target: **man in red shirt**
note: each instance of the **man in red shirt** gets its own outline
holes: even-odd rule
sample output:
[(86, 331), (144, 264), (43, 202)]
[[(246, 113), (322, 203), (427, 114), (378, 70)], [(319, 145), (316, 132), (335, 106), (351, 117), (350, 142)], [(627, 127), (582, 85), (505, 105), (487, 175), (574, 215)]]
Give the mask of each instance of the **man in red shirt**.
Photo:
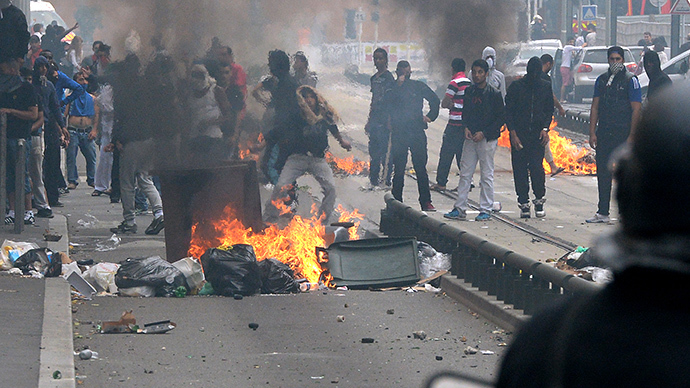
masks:
[(470, 79), (466, 77), (465, 72), (466, 65), (464, 60), (460, 58), (454, 58), (451, 64), (453, 77), (449, 84), (444, 97), (441, 103), (441, 107), (449, 110), (449, 120), (446, 128), (444, 132), (437, 170), (437, 183), (431, 185), (431, 189), (440, 191), (445, 190), (451, 165), (454, 157), (459, 170), (465, 136), (462, 117), (465, 90), (471, 83)]

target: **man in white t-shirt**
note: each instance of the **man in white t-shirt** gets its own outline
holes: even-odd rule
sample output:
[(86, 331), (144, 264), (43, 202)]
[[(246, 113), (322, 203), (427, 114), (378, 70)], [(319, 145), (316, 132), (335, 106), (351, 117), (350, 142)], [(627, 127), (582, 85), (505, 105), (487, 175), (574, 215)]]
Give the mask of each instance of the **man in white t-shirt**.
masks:
[(597, 44), (597, 37), (596, 26), (591, 23), (587, 26), (588, 32), (586, 36), (586, 46), (590, 47), (598, 45)]
[(571, 84), (572, 77), (571, 74), (571, 65), (573, 54), (577, 48), (573, 45), (574, 41), (573, 37), (570, 37), (567, 42), (567, 44), (563, 47), (562, 60), (560, 68), (560, 72), (562, 81), (560, 96), (560, 101), (565, 101), (565, 95), (568, 88)]

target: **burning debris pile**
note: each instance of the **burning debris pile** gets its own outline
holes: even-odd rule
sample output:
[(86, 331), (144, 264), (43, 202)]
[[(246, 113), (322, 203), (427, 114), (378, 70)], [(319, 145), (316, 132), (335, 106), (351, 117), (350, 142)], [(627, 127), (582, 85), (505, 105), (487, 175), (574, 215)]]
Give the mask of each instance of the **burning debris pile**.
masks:
[(369, 171), (369, 163), (365, 161), (356, 160), (353, 155), (343, 159), (335, 157), (332, 153), (327, 151), (325, 155), (326, 160), (333, 170), (335, 175), (367, 175)]
[[(555, 129), (558, 123), (553, 119), (550, 125), (550, 149), (553, 155), (554, 161), (558, 166), (564, 167), (566, 171), (574, 175), (591, 175), (596, 174), (596, 164), (593, 156), (591, 152), (584, 148), (572, 143), (572, 140), (560, 135)], [(502, 147), (510, 148), (509, 132), (504, 124), (501, 134), (497, 144)], [(543, 162), (545, 173), (551, 173), (551, 166), (545, 161)]]
[[(296, 278), (306, 278), (309, 283), (328, 282), (319, 258), (315, 253), (315, 248), (327, 245), (324, 239), (326, 229), (315, 215), (308, 219), (295, 215), (287, 226), (283, 230), (272, 224), (267, 227), (262, 231), (255, 231), (244, 226), (235, 216), (234, 210), (227, 206), (220, 219), (213, 223), (214, 236), (202, 236), (199, 232), (198, 224), (193, 226), (189, 252), (190, 256), (199, 258), (209, 249), (219, 247), (228, 247), (238, 244), (245, 244), (253, 246), (258, 261), (270, 258), (274, 258), (288, 265), (293, 272)], [(340, 213), (339, 222), (355, 221), (364, 217), (356, 210), (349, 212), (340, 206), (336, 209)], [(360, 222), (356, 221), (354, 226), (349, 230), (349, 239), (358, 239), (357, 230)]]

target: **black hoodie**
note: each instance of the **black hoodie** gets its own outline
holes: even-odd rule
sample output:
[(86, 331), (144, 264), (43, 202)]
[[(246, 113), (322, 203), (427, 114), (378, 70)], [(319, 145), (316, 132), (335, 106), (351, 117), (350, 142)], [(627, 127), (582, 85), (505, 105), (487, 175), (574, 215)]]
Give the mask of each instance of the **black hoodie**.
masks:
[(668, 75), (661, 70), (661, 65), (659, 57), (657, 53), (653, 51), (649, 51), (644, 54), (643, 62), (645, 71), (649, 78), (649, 82), (647, 95), (647, 99), (653, 98), (658, 92), (661, 89), (672, 84), (672, 82)]
[(515, 130), (519, 136), (531, 135), (536, 137), (543, 128), (548, 128), (551, 122), (554, 106), (552, 89), (550, 84), (541, 77), (542, 70), (541, 61), (536, 57), (532, 57), (528, 63), (526, 76), (512, 83), (508, 89), (506, 96), (506, 122), (509, 130)]

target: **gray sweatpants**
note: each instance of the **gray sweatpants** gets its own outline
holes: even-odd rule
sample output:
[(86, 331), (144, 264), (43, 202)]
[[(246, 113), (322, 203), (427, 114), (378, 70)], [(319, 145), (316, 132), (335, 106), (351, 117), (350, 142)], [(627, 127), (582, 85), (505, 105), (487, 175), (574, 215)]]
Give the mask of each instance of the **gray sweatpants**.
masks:
[(142, 191), (149, 201), (154, 217), (162, 215), (162, 203), (160, 195), (154, 185), (148, 172), (151, 166), (151, 159), (155, 151), (153, 140), (149, 139), (144, 141), (136, 141), (125, 144), (123, 150), (120, 155), (120, 186), (124, 220), (129, 224), (135, 223), (135, 187), (137, 187)]

